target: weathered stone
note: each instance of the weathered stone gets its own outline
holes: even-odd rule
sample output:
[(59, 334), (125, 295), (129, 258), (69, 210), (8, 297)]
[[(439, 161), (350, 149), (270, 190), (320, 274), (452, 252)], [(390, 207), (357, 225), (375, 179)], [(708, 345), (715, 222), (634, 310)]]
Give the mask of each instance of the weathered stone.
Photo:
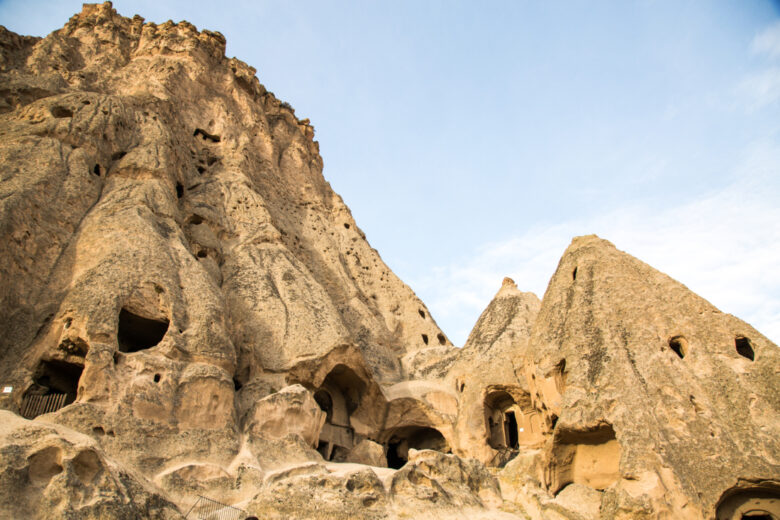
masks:
[(121, 518), (181, 519), (178, 508), (150, 483), (134, 471), (119, 467), (107, 458), (104, 452), (93, 439), (61, 426), (28, 421), (6, 411), (0, 411), (0, 518), (51, 518), (55, 519), (78, 518), (88, 519)]
[(309, 444), (316, 447), (320, 432), (325, 419), (325, 415), (316, 402), (310, 392), (300, 385), (294, 385), (285, 388), (257, 402), (246, 421), (244, 430), (250, 435), (257, 436), (266, 436), (273, 439), (279, 439), (291, 434), (298, 434)]
[(542, 301), (507, 278), (460, 350), (452, 346), (418, 298), (385, 265), (324, 178), (313, 126), (260, 85), (253, 68), (225, 54), (225, 38), (185, 22), (155, 24), (119, 16), (109, 2), (86, 6), (61, 29), (42, 39), (20, 36), (0, 27), (0, 277), (0, 388), (0, 407), (36, 420), (0, 411), (0, 516), (40, 518), (178, 518), (202, 494), (263, 518), (619, 519), (640, 518), (740, 520), (760, 514), (780, 516), (780, 396), (777, 346), (745, 323), (719, 311), (681, 285), (595, 236), (576, 238), (564, 254)]
[(346, 462), (352, 463), (363, 464), (372, 466), (387, 467), (387, 460), (384, 452), (384, 448), (379, 444), (368, 439), (364, 439), (356, 445), (349, 453), (346, 458)]

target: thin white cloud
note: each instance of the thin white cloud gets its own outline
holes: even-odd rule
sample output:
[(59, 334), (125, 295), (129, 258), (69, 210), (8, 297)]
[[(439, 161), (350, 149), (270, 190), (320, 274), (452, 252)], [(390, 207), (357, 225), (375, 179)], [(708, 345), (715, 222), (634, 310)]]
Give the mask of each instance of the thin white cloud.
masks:
[(764, 54), (773, 57), (780, 57), (780, 20), (755, 36), (751, 44), (751, 51), (755, 54)]
[(613, 242), (616, 246), (675, 278), (725, 312), (731, 313), (750, 323), (775, 342), (780, 340), (780, 189), (771, 179), (780, 177), (780, 147), (764, 142), (755, 144), (748, 149), (731, 186), (694, 199), (686, 199), (684, 194), (670, 194), (669, 200), (660, 206), (625, 206), (585, 220), (572, 220), (535, 228), (500, 242), (482, 245), (467, 261), (441, 266), (425, 279), (413, 281), (412, 285), (418, 288), (442, 327), (456, 344), (463, 344), (473, 324), (499, 287), (504, 276), (513, 277), (521, 289), (533, 291), (541, 297), (560, 257), (573, 236), (594, 233)]
[(746, 97), (748, 109), (752, 111), (760, 109), (776, 103), (780, 98), (780, 67), (771, 67), (748, 76), (739, 83), (738, 90)]

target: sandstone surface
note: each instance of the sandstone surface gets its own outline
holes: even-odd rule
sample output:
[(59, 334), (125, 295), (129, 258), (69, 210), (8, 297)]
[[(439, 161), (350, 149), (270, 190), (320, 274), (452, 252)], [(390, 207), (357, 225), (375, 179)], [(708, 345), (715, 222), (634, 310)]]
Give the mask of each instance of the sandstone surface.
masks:
[(0, 388), (0, 482), (0, 516), (22, 518), (194, 518), (198, 496), (218, 501), (235, 517), (284, 518), (652, 519), (780, 520), (780, 354), (776, 346), (749, 325), (718, 310), (680, 284), (595, 236), (575, 238), (564, 254), (542, 300), (506, 279), (461, 349), (452, 345), (417, 296), (388, 269), (324, 178), (313, 127), (259, 83), (253, 68), (225, 54), (224, 37), (184, 22), (155, 24), (121, 16), (108, 3), (86, 6), (61, 29), (44, 38), (20, 36), (0, 26)]

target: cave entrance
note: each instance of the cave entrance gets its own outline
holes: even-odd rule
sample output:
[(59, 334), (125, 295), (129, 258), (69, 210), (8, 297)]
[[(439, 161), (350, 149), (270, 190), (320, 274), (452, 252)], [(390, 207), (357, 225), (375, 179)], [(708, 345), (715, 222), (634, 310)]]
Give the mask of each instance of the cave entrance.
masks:
[(426, 449), (438, 451), (445, 453), (451, 452), (449, 446), (445, 438), (436, 428), (416, 426), (408, 426), (396, 429), (389, 438), (387, 444), (387, 459), (389, 468), (398, 469), (402, 467), (408, 461), (409, 449), (421, 450)]
[(507, 411), (504, 415), (504, 419), (505, 438), (507, 441), (507, 447), (514, 449), (519, 449), (518, 438), (518, 426), (514, 411)]
[(621, 456), (621, 449), (611, 425), (603, 423), (592, 429), (586, 430), (568, 430), (556, 431), (553, 441), (552, 455), (549, 468), (549, 488), (555, 494), (571, 483), (581, 484), (597, 490), (603, 490), (615, 483), (620, 477), (619, 465)]
[(519, 403), (507, 390), (495, 390), (487, 394), (484, 401), (485, 418), (488, 443), (492, 448), (510, 455), (518, 450), (521, 445), (534, 445), (543, 441), (541, 422), (538, 414), (531, 405), (530, 396), (526, 395), (519, 397)]
[(31, 419), (40, 415), (56, 411), (74, 402), (77, 397), (79, 380), (83, 370), (83, 365), (57, 360), (41, 361), (33, 376), (33, 383), (24, 396), (21, 411), (21, 415), (26, 418)]
[(716, 520), (780, 520), (780, 490), (774, 487), (759, 487), (731, 490), (724, 493), (716, 509)]
[(314, 394), (314, 398), (320, 408), (326, 415), (326, 420), (321, 429), (318, 446), (318, 450), (325, 460), (334, 461), (344, 461), (347, 455), (354, 445), (354, 432), (351, 426), (350, 419), (351, 414), (358, 408), (361, 398), (368, 386), (351, 368), (341, 364), (334, 367), (324, 380), (321, 386)]
[(169, 319), (159, 320), (142, 317), (123, 308), (120, 312), (119, 316), (118, 331), (118, 343), (120, 352), (131, 353), (150, 348), (156, 346), (164, 337), (169, 327)]

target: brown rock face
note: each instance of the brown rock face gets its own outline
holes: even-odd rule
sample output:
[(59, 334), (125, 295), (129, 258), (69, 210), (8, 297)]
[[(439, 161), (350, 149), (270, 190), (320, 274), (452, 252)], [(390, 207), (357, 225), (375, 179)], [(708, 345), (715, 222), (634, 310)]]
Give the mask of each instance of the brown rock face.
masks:
[(0, 26), (0, 389), (0, 518), (180, 518), (202, 495), (264, 518), (453, 518), (614, 519), (645, 518), (738, 520), (780, 517), (780, 397), (777, 347), (747, 324), (722, 313), (678, 283), (596, 237), (577, 237), (564, 255), (542, 301), (507, 278), (461, 350), (452, 346), (415, 294), (386, 267), (324, 178), (313, 127), (257, 82), (254, 68), (224, 55), (225, 38), (183, 22), (158, 25), (122, 17), (108, 4), (90, 5), (45, 39), (18, 36)]
[(760, 495), (776, 487), (780, 478), (780, 387), (777, 376), (780, 359), (779, 348), (743, 321), (723, 313), (670, 278), (614, 248), (611, 244), (592, 236), (576, 238), (563, 257), (545, 295), (523, 362), (534, 400), (553, 432), (546, 444), (544, 485), (554, 494), (572, 482), (603, 491), (601, 515), (623, 519), (640, 513), (671, 518), (711, 518), (719, 501), (736, 489), (749, 488), (741, 493)]

